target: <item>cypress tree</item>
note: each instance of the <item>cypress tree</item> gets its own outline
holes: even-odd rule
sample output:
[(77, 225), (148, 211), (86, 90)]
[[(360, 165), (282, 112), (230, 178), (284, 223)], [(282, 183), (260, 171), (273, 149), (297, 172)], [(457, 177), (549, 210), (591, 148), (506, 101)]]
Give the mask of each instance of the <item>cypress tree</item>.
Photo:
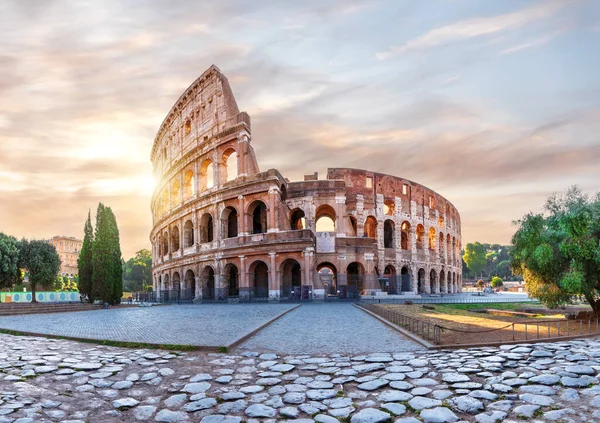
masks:
[(82, 247), (78, 259), (78, 267), (79, 283), (78, 287), (81, 294), (86, 294), (90, 303), (94, 301), (92, 286), (92, 248), (94, 237), (91, 221), (91, 213), (88, 211), (88, 217), (84, 227), (84, 238)]
[(111, 241), (110, 225), (106, 210), (103, 204), (99, 203), (96, 216), (96, 223), (94, 239), (92, 245), (92, 294), (95, 299), (99, 299), (103, 302), (111, 302), (112, 298), (112, 285), (113, 271), (112, 267), (113, 259), (113, 253), (111, 245)]
[(115, 215), (109, 206), (105, 210), (107, 220), (110, 233), (111, 247), (111, 283), (110, 281), (111, 289), (111, 304), (119, 304), (123, 294), (123, 289), (122, 274), (123, 270), (122, 263), (122, 256), (120, 246), (120, 238), (119, 231)]

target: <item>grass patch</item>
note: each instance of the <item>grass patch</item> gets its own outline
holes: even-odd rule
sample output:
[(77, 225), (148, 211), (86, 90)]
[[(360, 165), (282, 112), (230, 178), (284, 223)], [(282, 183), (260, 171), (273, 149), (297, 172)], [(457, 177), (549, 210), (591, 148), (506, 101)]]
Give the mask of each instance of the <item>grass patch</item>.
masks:
[(226, 353), (228, 352), (228, 348), (225, 346), (220, 346), (222, 347), (218, 347), (217, 350), (218, 353)]

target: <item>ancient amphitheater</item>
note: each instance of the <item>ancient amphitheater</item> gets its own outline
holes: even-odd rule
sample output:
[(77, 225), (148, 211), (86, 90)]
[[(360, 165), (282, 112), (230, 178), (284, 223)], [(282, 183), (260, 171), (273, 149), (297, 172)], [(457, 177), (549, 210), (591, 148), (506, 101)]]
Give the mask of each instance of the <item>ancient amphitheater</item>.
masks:
[(316, 173), (304, 177), (303, 181), (289, 181), (276, 169), (260, 170), (252, 145), (250, 116), (239, 110), (227, 78), (213, 65), (184, 92), (165, 118), (156, 136), (151, 155), (155, 177), (159, 181), (152, 199), (153, 228), (150, 237), (153, 248), (153, 285), (164, 301), (175, 298), (211, 301), (341, 299), (365, 295), (453, 293), (461, 291), (461, 229), (459, 213), (450, 202), (435, 192), (417, 183), (398, 177), (359, 169), (329, 168), (325, 179), (319, 179)]

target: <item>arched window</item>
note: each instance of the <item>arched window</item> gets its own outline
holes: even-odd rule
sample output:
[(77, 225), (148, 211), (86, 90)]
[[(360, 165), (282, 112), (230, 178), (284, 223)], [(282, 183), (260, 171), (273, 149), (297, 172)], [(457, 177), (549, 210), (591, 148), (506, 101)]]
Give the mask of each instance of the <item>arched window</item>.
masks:
[(223, 230), (222, 232), (226, 238), (238, 237), (238, 215), (236, 209), (230, 206), (223, 210), (222, 218), (223, 226)]
[(236, 179), (238, 175), (238, 163), (237, 154), (234, 149), (231, 148), (226, 150), (223, 154), (223, 162), (225, 165), (224, 170), (223, 181), (230, 181)]
[(365, 222), (364, 229), (364, 235), (365, 237), (376, 238), (377, 236), (377, 220), (372, 216), (368, 216)]
[(187, 200), (191, 198), (194, 194), (194, 175), (192, 171), (193, 170), (189, 170), (185, 173), (184, 178), (184, 200)]
[(335, 211), (332, 206), (326, 205), (322, 205), (317, 208), (315, 216), (316, 216), (315, 227), (316, 225), (316, 232), (335, 232), (335, 222), (336, 216)]
[(192, 296), (190, 297), (195, 298), (196, 285), (195, 276), (194, 272), (191, 269), (186, 271), (184, 279), (184, 283), (185, 289), (190, 291)]
[(395, 248), (395, 226), (393, 221), (389, 219), (387, 219), (384, 223), (384, 248)]
[(226, 265), (224, 269), (225, 279), (225, 283), (227, 287), (228, 293), (228, 297), (235, 297), (239, 296), (239, 276), (238, 278), (239, 273), (237, 267), (232, 263)]
[(416, 239), (417, 249), (423, 249), (425, 248), (424, 244), (425, 240), (425, 232), (424, 228), (422, 224), (418, 224), (416, 230)]
[(202, 163), (200, 172), (201, 178), (201, 184), (202, 190), (206, 190), (212, 188), (214, 185), (214, 167), (212, 161), (207, 159)]
[(172, 182), (171, 191), (171, 206), (172, 208), (180, 204), (181, 200), (180, 183), (178, 179), (176, 179)]
[(253, 234), (266, 233), (267, 231), (267, 209), (265, 204), (262, 201), (258, 200), (251, 203), (248, 209), (248, 214), (252, 217), (251, 225)]
[(299, 209), (294, 209), (292, 212), (290, 220), (291, 230), (301, 230), (306, 228), (305, 214), (303, 210)]
[(205, 266), (201, 274), (202, 298), (204, 300), (213, 300), (215, 297), (215, 274), (213, 268), (209, 266)]
[(434, 228), (430, 228), (429, 231), (429, 243), (428, 245), (430, 250), (435, 250), (436, 248), (436, 233)]
[(166, 188), (165, 191), (163, 193), (162, 204), (162, 208), (163, 214), (169, 213), (168, 212), (170, 208), (169, 196), (169, 192)]
[(404, 221), (401, 226), (401, 249), (404, 250), (410, 250), (409, 243), (410, 224), (408, 221)]
[(205, 213), (200, 220), (200, 243), (210, 242), (214, 241), (213, 240), (213, 219), (211, 213)]
[(165, 232), (162, 237), (162, 253), (163, 255), (167, 255), (169, 252), (169, 236), (167, 232)]
[(177, 226), (175, 226), (171, 228), (171, 251), (175, 252), (179, 250), (180, 248), (180, 243), (179, 230)]
[(184, 225), (184, 248), (186, 248), (190, 247), (194, 245), (194, 231), (193, 224), (191, 220), (187, 220)]
[(391, 200), (385, 200), (383, 205), (383, 209), (384, 215), (391, 216), (393, 216), (395, 208), (395, 205), (393, 201)]
[(444, 239), (444, 234), (440, 232), (439, 237), (439, 245), (438, 243), (439, 252), (440, 256), (443, 256), (444, 252), (445, 242), (444, 243), (445, 237)]

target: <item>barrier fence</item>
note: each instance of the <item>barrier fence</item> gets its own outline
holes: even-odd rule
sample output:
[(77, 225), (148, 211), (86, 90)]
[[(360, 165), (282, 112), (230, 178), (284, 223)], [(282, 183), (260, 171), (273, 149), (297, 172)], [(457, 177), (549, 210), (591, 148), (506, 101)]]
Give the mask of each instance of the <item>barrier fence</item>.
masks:
[[(479, 330), (466, 330), (451, 328), (411, 317), (379, 305), (361, 303), (360, 306), (418, 336), (437, 345), (447, 345), (460, 344), (461, 342), (449, 342), (456, 341), (455, 334), (463, 334), (469, 342), (462, 342), (485, 345), (491, 343), (498, 342), (544, 340), (555, 340), (566, 337), (591, 336), (600, 335), (600, 319), (596, 317), (590, 319), (576, 320), (545, 320), (526, 322), (512, 322), (498, 328)], [(475, 336), (475, 342), (470, 342), (468, 336)]]
[(512, 298), (508, 296), (499, 295), (494, 297), (489, 297), (475, 296), (469, 297), (453, 294), (447, 294), (447, 295), (435, 297), (415, 298), (361, 298), (361, 303), (376, 304), (450, 304), (501, 303), (519, 303), (523, 302), (538, 303), (538, 300), (527, 298)]

